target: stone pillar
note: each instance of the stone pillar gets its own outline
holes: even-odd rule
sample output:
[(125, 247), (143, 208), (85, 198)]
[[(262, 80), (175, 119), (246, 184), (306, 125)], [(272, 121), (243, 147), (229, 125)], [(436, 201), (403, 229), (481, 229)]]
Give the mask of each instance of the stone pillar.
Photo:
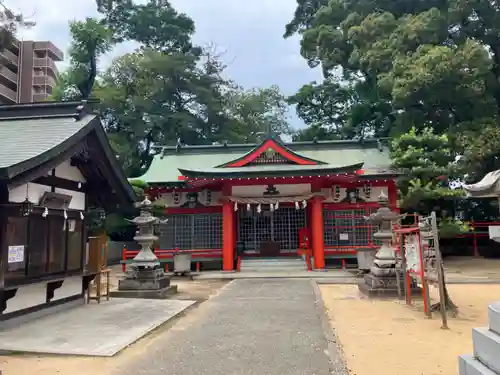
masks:
[[(396, 278), (396, 254), (391, 242), (393, 237), (393, 223), (397, 220), (405, 217), (405, 215), (400, 215), (390, 210), (388, 206), (388, 197), (382, 193), (378, 199), (380, 207), (376, 212), (365, 218), (366, 221), (378, 226), (378, 230), (373, 236), (375, 240), (379, 240), (382, 244), (375, 255), (375, 258), (371, 267), (369, 274), (365, 275), (363, 281), (357, 285), (361, 292), (371, 297), (376, 296), (398, 296), (398, 291), (397, 287), (398, 281)], [(400, 285), (403, 285), (403, 279), (401, 276)]]
[(153, 216), (151, 212), (153, 208), (152, 202), (146, 199), (136, 205), (140, 210), (140, 215), (130, 221), (138, 227), (134, 240), (141, 246), (141, 249), (134, 259), (132, 264), (127, 272), (125, 279), (119, 281), (118, 290), (111, 293), (114, 297), (137, 298), (147, 298), (156, 299), (167, 298), (178, 290), (175, 286), (170, 285), (170, 277), (165, 274), (157, 257), (151, 249), (152, 243), (158, 239), (154, 234), (155, 227), (160, 223), (159, 219)]
[(233, 210), (233, 206), (231, 201), (227, 201), (223, 203), (223, 247), (222, 251), (223, 263), (223, 271), (234, 271), (234, 239)]
[(318, 196), (314, 196), (312, 199), (311, 217), (312, 245), (312, 250), (314, 258), (314, 268), (317, 270), (325, 270), (324, 242), (324, 233), (323, 210), (323, 206), (321, 198)]

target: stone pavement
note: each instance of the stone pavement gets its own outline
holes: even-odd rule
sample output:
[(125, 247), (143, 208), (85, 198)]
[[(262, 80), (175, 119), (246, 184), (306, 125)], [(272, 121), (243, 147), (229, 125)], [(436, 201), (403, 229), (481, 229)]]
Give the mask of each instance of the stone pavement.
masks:
[(149, 300), (116, 298), (108, 301), (83, 305), (28, 322), (16, 327), (0, 331), (0, 351), (81, 355), (98, 356), (112, 356), (147, 333), (175, 316), (194, 303), (194, 301), (166, 300)]
[(347, 374), (332, 336), (325, 336), (326, 323), (323, 306), (313, 285), (310, 280), (284, 279), (251, 280), (251, 279), (233, 281), (227, 285), (215, 296), (203, 304), (203, 315), (191, 324), (178, 330), (173, 329), (155, 341), (140, 358), (134, 358), (121, 368), (116, 369), (115, 375), (310, 375)]

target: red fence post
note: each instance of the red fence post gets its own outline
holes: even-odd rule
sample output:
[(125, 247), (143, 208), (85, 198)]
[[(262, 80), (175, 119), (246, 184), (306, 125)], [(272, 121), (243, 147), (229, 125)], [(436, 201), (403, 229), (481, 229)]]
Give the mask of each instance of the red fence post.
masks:
[(126, 254), (126, 246), (123, 246), (122, 257), (123, 261), (122, 268), (122, 272), (125, 273), (126, 271), (126, 259), (127, 261)]
[(477, 239), (475, 222), (473, 221), (471, 222), (471, 226), (473, 233), (473, 247), (474, 255), (475, 257), (479, 257), (479, 254), (477, 244)]

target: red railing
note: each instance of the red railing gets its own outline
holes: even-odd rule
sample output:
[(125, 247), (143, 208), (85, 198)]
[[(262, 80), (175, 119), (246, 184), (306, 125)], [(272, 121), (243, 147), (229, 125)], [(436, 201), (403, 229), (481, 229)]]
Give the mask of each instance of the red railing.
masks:
[[(206, 249), (184, 250), (174, 249), (172, 250), (153, 250), (158, 259), (173, 259), (173, 255), (180, 252), (184, 253), (188, 253), (192, 254), (192, 257), (195, 261), (196, 259), (217, 258), (222, 258), (222, 249)], [(122, 253), (122, 271), (125, 272), (126, 270), (126, 264), (127, 260), (133, 259), (139, 252), (138, 250), (128, 250), (124, 246)], [(200, 269), (200, 263), (199, 260), (196, 264), (196, 269), (198, 273)], [(168, 262), (165, 266), (165, 271), (169, 272), (168, 271)]]

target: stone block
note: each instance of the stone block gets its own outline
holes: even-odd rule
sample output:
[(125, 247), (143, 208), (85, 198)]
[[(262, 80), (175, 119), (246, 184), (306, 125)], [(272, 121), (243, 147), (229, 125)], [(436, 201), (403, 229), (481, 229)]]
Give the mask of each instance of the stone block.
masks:
[(483, 364), (472, 355), (460, 355), (459, 358), (459, 375), (496, 375), (495, 373)]
[(487, 367), (496, 373), (500, 373), (500, 335), (490, 330), (486, 327), (472, 329), (472, 338), (474, 350), (474, 356)]
[[(396, 276), (383, 277), (379, 277), (370, 273), (371, 274), (368, 274), (364, 275), (364, 282), (372, 288), (396, 288), (397, 290), (397, 280)], [(400, 277), (401, 286), (402, 284), (403, 286), (404, 281), (403, 277)]]
[(170, 286), (170, 277), (164, 276), (159, 278), (143, 279), (128, 279), (128, 278), (120, 280), (119, 281), (118, 289), (121, 291), (146, 290), (159, 290)]
[(498, 301), (490, 304), (488, 307), (489, 329), (494, 332), (500, 335), (500, 301)]
[(110, 297), (127, 298), (131, 298), (154, 299), (167, 299), (176, 294), (177, 292), (177, 285), (171, 285), (161, 289), (147, 290), (149, 289), (135, 290), (118, 290), (110, 292)]

